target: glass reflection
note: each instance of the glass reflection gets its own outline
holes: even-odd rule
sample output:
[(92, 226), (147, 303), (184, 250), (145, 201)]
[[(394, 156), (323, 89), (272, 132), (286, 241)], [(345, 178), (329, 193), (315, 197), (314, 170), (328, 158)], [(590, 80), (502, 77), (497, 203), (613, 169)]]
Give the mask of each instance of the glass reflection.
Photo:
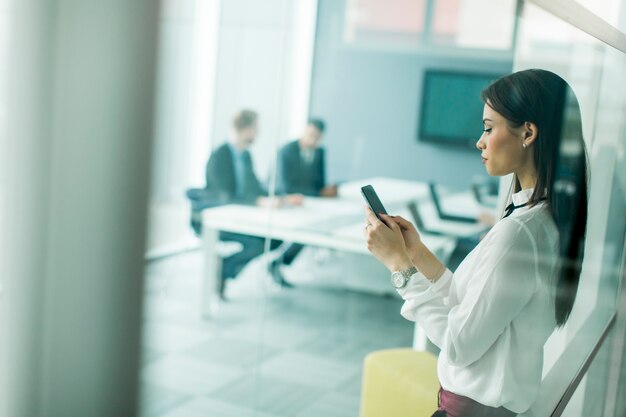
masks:
[[(525, 7), (522, 20), (516, 23), (515, 2), (453, 1), (393, 1), (319, 0), (314, 14), (302, 16), (302, 2), (248, 2), (245, 12), (234, 2), (221, 2), (215, 69), (209, 134), (191, 139), (183, 132), (171, 132), (173, 147), (162, 146), (157, 176), (181, 169), (162, 162), (168, 158), (207, 163), (206, 176), (168, 184), (167, 192), (181, 200), (185, 189), (192, 206), (192, 225), (199, 237), (193, 250), (148, 265), (144, 382), (144, 415), (174, 415), (351, 416), (386, 406), (386, 415), (400, 415), (410, 409), (428, 416), (436, 411), (440, 382), (445, 404), (469, 398), (506, 413), (524, 411), (570, 382), (558, 365), (597, 305), (613, 308), (616, 281), (597, 265), (621, 261), (609, 247), (620, 240), (618, 234), (605, 236), (607, 218), (598, 207), (609, 206), (608, 191), (600, 192), (606, 161), (596, 154), (600, 112), (604, 49), (598, 42), (533, 7)], [(395, 290), (389, 273), (407, 269), (395, 261), (384, 267), (368, 251), (360, 188), (370, 183), (404, 230), (416, 230), (433, 263), (419, 266), (409, 282), (430, 285), (426, 278), (446, 265), (445, 277), (419, 296), (414, 288)], [(513, 71), (529, 76), (513, 92), (500, 84), (480, 99), (479, 92), (493, 80)], [(586, 246), (582, 245), (586, 214), (585, 141), (591, 157), (590, 218)], [(443, 80), (436, 95), (427, 88), (426, 73), (467, 75), (455, 83)], [(417, 301), (422, 294), (433, 322), (421, 327), (399, 315), (400, 311), (416, 321), (427, 320)], [(517, 169), (530, 160), (546, 169), (529, 176)], [(424, 116), (424, 98), (434, 99), (439, 116)], [(317, 28), (311, 39), (302, 39), (293, 31), (304, 26)], [(500, 189), (488, 174), (499, 175), (516, 172)], [(481, 15), (487, 11), (498, 24), (483, 28)], [(567, 380), (549, 386), (552, 367)], [(466, 92), (477, 111), (472, 113), (458, 98)], [(428, 140), (427, 132), (454, 137), (453, 141)], [(524, 92), (550, 90), (524, 103)], [(313, 49), (309, 63), (298, 61), (306, 47)], [(582, 252), (586, 253), (579, 289), (575, 297)], [(184, 158), (178, 147), (204, 150)], [(401, 273), (393, 278), (397, 286), (407, 277)], [(435, 291), (449, 295), (443, 302)], [(554, 331), (569, 316), (566, 327)], [(519, 71), (541, 67), (548, 71)], [(612, 153), (612, 142), (602, 154)], [(170, 73), (186, 74), (183, 67)]]

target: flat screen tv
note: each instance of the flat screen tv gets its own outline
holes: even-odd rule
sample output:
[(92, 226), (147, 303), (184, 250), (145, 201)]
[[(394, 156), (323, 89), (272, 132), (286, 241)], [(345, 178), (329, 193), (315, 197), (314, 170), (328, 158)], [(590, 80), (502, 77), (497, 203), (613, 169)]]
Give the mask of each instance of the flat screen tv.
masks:
[(483, 103), (480, 97), (481, 90), (494, 80), (502, 76), (502, 74), (490, 74), (466, 72), (457, 72), (438, 70), (427, 70), (424, 75), (421, 102), (421, 116), (419, 123), (418, 140), (436, 143), (456, 145), (473, 148), (481, 133), (482, 127)]

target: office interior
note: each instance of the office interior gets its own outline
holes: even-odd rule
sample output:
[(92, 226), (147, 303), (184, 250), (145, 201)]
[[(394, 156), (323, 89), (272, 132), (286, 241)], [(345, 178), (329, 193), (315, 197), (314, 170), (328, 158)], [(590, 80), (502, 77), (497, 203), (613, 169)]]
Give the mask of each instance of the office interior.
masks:
[[(0, 0), (0, 53), (3, 60), (0, 108), (2, 139), (0, 289), (0, 417), (34, 416), (259, 417), (430, 416), (437, 409), (436, 347), (418, 326), (399, 315), (403, 301), (390, 283), (390, 272), (368, 252), (363, 232), (365, 221), (361, 186), (372, 184), (389, 212), (420, 223), (423, 239), (442, 262), (456, 266), (471, 249), (458, 243), (485, 231), (501, 216), (509, 196), (511, 177), (494, 178), (487, 175), (475, 143), (483, 132), (481, 90), (493, 80), (518, 70), (541, 67), (568, 81), (578, 99), (590, 167), (588, 224), (580, 285), (570, 320), (546, 341), (539, 398), (522, 416), (626, 416), (626, 156), (626, 0), (179, 0), (120, 2)], [(280, 149), (301, 137), (312, 119), (322, 119), (326, 185), (336, 185), (337, 197), (303, 196), (301, 204), (276, 206), (216, 205), (199, 208), (189, 190), (205, 188), (207, 163), (212, 152), (232, 139), (233, 116), (245, 108), (256, 112), (258, 128), (250, 151), (255, 173), (270, 197), (280, 195)], [(221, 231), (262, 237), (263, 249), (220, 291), (222, 260), (243, 249), (241, 243), (220, 240)], [(305, 245), (291, 264), (278, 266), (281, 282), (271, 267), (291, 243)], [(416, 374), (379, 354), (402, 354), (430, 371)], [(370, 379), (392, 374), (380, 387)], [(428, 400), (415, 400), (416, 392), (426, 392)], [(271, 238), (285, 241), (276, 250)], [(472, 220), (446, 219), (445, 214)]]

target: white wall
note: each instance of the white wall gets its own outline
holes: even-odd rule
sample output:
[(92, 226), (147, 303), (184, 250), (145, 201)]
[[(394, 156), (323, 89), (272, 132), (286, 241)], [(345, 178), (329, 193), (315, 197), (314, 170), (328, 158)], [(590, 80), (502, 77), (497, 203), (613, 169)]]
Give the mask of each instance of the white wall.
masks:
[(219, 24), (221, 0), (165, 0), (162, 4), (160, 20), (157, 108), (157, 116), (155, 126), (155, 151), (153, 165), (151, 200), (157, 202), (179, 202), (184, 200), (184, 189), (194, 184), (203, 182), (204, 166), (210, 147), (209, 140), (212, 120), (215, 84), (215, 71), (218, 49)]
[[(487, 177), (475, 148), (450, 146), (418, 140), (420, 106), (423, 73), (429, 69), (435, 69), (506, 75), (512, 68), (512, 51), (477, 50), (435, 45), (409, 48), (392, 36), (376, 41), (348, 42), (344, 39), (347, 8), (352, 2), (344, 0), (320, 0), (315, 62), (312, 82), (311, 113), (328, 121), (325, 142), (327, 150), (328, 178), (330, 182), (355, 180), (375, 176), (382, 176), (421, 181), (433, 181), (459, 189), (468, 188), (474, 177)], [(506, 21), (510, 16), (496, 14), (497, 19)], [(476, 140), (480, 132), (480, 119), (476, 125)]]
[(210, 135), (212, 123), (215, 83), (215, 71), (218, 54), (219, 21), (221, 0), (164, 0), (162, 4), (160, 16), (159, 55), (157, 91), (157, 115), (155, 123), (155, 149), (152, 164), (150, 207), (150, 221), (147, 252), (149, 256), (157, 256), (178, 251), (197, 244), (189, 226), (189, 204), (184, 193), (187, 188), (203, 185), (206, 156), (210, 151)]
[(316, 17), (317, 0), (269, 0), (261, 2), (253, 0), (232, 0), (223, 3), (220, 27), (219, 56), (215, 101), (214, 125), (212, 139), (214, 147), (222, 143), (229, 136), (232, 117), (238, 109), (249, 108), (259, 112), (260, 133), (252, 150), (257, 175), (263, 180), (268, 178), (278, 145), (286, 139), (295, 137), (303, 128), (308, 116), (309, 91)]

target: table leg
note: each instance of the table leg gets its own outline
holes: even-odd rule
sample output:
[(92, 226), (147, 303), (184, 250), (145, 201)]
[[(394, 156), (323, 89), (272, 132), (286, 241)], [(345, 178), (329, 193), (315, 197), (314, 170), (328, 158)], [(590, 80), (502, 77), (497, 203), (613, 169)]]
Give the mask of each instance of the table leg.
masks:
[(220, 299), (219, 294), (221, 263), (217, 248), (219, 238), (217, 230), (205, 227), (202, 234), (203, 240), (204, 272), (203, 273), (202, 306), (202, 316), (205, 318), (214, 318), (219, 308)]

